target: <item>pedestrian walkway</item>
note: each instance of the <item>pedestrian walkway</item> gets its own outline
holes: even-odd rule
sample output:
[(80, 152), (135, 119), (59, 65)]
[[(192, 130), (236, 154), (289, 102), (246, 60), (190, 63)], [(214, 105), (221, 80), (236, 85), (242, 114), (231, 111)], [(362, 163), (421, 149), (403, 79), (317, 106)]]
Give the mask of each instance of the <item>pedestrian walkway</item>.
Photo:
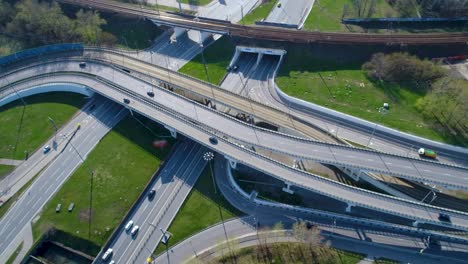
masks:
[(0, 159), (0, 164), (2, 165), (6, 165), (17, 166), (19, 165), (24, 161), (22, 160), (5, 159)]
[(19, 253), (13, 263), (14, 264), (20, 264), (30, 249), (32, 248), (34, 240), (33, 239), (33, 235), (31, 225), (32, 224), (28, 224), (22, 233), (23, 235), (23, 243), (21, 251)]

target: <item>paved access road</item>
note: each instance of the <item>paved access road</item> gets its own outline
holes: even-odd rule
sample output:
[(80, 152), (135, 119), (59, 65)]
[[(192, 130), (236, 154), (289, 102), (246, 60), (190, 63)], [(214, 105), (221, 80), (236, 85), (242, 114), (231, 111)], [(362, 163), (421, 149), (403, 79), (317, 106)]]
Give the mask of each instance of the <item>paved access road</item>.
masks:
[[(345, 202), (352, 206), (359, 206), (405, 217), (421, 222), (439, 225), (446, 225), (438, 220), (439, 212), (443, 211), (450, 215), (452, 220), (451, 227), (459, 229), (468, 229), (468, 217), (465, 213), (450, 211), (445, 209), (432, 207), (421, 203), (411, 202), (366, 191), (332, 181), (300, 171), (257, 154), (234, 143), (222, 137), (218, 137), (218, 144), (214, 145), (209, 142), (209, 138), (212, 133), (206, 130), (205, 126), (210, 125), (216, 126), (221, 124), (210, 122), (204, 122), (200, 127), (196, 121), (186, 119), (187, 115), (196, 117), (206, 113), (217, 115), (221, 114), (209, 110), (191, 102), (187, 104), (180, 98), (163, 90), (155, 90), (155, 98), (150, 100), (146, 94), (147, 84), (142, 84), (140, 79), (134, 79), (123, 72), (110, 69), (103, 65), (89, 65), (86, 70), (93, 70), (98, 76), (109, 76), (110, 80), (103, 82), (104, 80), (81, 75), (71, 75), (73, 67), (78, 67), (78, 63), (66, 64), (57, 63), (52, 67), (71, 70), (59, 75), (48, 75), (48, 79), (29, 80), (15, 86), (18, 91), (34, 85), (38, 85), (42, 82), (62, 82), (79, 83), (88, 87), (92, 87), (96, 91), (118, 102), (122, 102), (124, 98), (131, 98), (128, 107), (172, 128), (177, 131), (214, 149), (218, 152), (241, 161), (246, 165), (289, 183)], [(234, 130), (228, 127), (226, 133), (235, 134), (234, 138), (239, 136), (240, 131), (256, 135), (251, 131)], [(129, 90), (123, 87), (110, 86), (107, 82), (111, 82), (118, 83), (134, 90)], [(225, 117), (224, 121), (238, 123), (233, 119)], [(49, 68), (42, 64), (43, 72)], [(28, 75), (27, 70), (18, 73)], [(158, 100), (158, 105), (152, 102)], [(165, 104), (171, 106), (166, 109)], [(181, 109), (183, 114), (179, 114)]]
[(267, 22), (271, 22), (275, 23), (293, 25), (297, 25), (298, 28), (302, 28), (303, 24), (307, 18), (314, 4), (315, 0), (279, 0), (265, 20)]
[[(156, 181), (152, 183), (151, 189), (156, 189), (156, 194), (151, 200), (145, 194), (132, 209), (130, 214), (116, 232), (118, 232), (115, 238), (103, 250), (104, 253), (109, 247), (113, 249), (112, 259), (119, 263), (145, 263), (146, 259), (152, 254), (163, 235), (163, 231), (166, 231), (179, 210), (188, 194), (189, 194), (206, 165), (203, 155), (207, 150), (199, 144), (186, 139), (175, 146), (175, 150), (159, 170)], [(131, 220), (140, 227), (137, 235), (133, 236), (127, 231), (124, 230), (125, 225)], [(95, 263), (107, 263), (109, 261), (102, 261), (102, 254), (96, 258)]]
[[(105, 134), (123, 117), (129, 113), (121, 105), (101, 98), (104, 102), (98, 105), (92, 110), (89, 111), (87, 116), (81, 123), (81, 129), (77, 130), (72, 137), (68, 134), (73, 131), (65, 131), (69, 140), (67, 144), (63, 144), (56, 150), (50, 150), (61, 152), (57, 157), (38, 177), (0, 221), (0, 263), (4, 263), (21, 242), (21, 238), (17, 236), (25, 226), (30, 224), (33, 219), (40, 211), (49, 199), (53, 196), (72, 173), (82, 162), (76, 151), (85, 159), (88, 154)], [(53, 145), (49, 141), (47, 144)], [(72, 129), (76, 129), (75, 125)]]
[[(312, 160), (322, 163), (357, 168), (423, 182), (428, 182), (454, 188), (468, 189), (468, 168), (458, 167), (419, 159), (415, 159), (369, 150), (314, 141), (290, 136), (252, 126), (226, 115), (201, 105), (163, 89), (157, 89), (139, 79), (130, 76), (124, 72), (118, 71), (103, 64), (88, 62), (86, 69), (80, 69), (76, 62), (63, 62), (57, 61), (52, 64), (45, 64), (40, 66), (44, 72), (62, 72), (66, 70), (77, 72), (81, 71), (95, 75), (126, 87), (131, 87), (132, 91), (147, 98), (146, 92), (152, 89), (155, 94), (153, 101), (159, 105), (176, 112), (185, 118), (204, 125), (217, 132), (218, 137), (227, 137), (251, 145), (260, 147), (305, 160)], [(35, 66), (8, 75), (10, 80), (20, 80), (36, 74)]]

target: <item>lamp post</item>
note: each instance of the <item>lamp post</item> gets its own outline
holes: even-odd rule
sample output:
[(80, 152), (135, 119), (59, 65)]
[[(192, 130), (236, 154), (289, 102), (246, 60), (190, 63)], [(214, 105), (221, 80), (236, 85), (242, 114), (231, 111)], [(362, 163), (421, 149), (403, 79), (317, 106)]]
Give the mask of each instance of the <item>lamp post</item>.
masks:
[(55, 131), (54, 136), (54, 145), (53, 143), (54, 147), (56, 143), (57, 145), (57, 138), (56, 140), (57, 132), (58, 130), (55, 122), (54, 119), (53, 119), (49, 116), (48, 115), (48, 119), (53, 126)]
[(384, 104), (384, 106), (380, 107), (379, 108), (378, 112), (381, 114), (378, 120), (375, 124), (373, 131), (369, 140), (366, 146), (368, 148), (371, 143), (371, 141), (375, 133), (376, 129), (378, 126), (384, 115), (387, 114), (388, 110), (388, 104)]
[(213, 187), (214, 187), (215, 194), (217, 194), (216, 183), (213, 175), (211, 163), (211, 159), (212, 161), (214, 157), (214, 154), (211, 152), (207, 152), (203, 154), (203, 159), (208, 162), (210, 168), (210, 172), (213, 183)]
[[(94, 172), (79, 152), (71, 141), (69, 143), (73, 149), (77, 154), (83, 163), (86, 167), (90, 174), (90, 198), (89, 211), (88, 230), (88, 239), (91, 240), (90, 238), (91, 234), (91, 230), (92, 212), (92, 204), (93, 190), (93, 186)], [(62, 136), (67, 140), (68, 140), (67, 136), (65, 135)]]

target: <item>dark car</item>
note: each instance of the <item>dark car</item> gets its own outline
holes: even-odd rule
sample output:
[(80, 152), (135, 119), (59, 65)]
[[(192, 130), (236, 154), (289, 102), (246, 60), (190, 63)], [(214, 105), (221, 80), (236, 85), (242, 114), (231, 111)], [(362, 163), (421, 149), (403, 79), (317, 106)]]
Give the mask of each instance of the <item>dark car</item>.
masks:
[(154, 92), (150, 91), (148, 91), (147, 94), (148, 96), (153, 97), (154, 97)]
[(80, 62), (79, 65), (80, 68), (85, 68), (86, 67), (86, 63), (84, 62)]
[(123, 102), (124, 100), (124, 103), (129, 104), (130, 102), (131, 101), (127, 98), (124, 98)]
[(438, 219), (443, 222), (446, 222), (451, 223), (451, 220), (449, 215), (443, 213), (439, 213), (439, 215)]
[(150, 190), (148, 193), (148, 197), (150, 200), (153, 199), (156, 193), (156, 190), (154, 189)]
[(217, 138), (213, 137), (210, 137), (209, 139), (210, 143), (214, 145), (218, 144), (218, 142)]

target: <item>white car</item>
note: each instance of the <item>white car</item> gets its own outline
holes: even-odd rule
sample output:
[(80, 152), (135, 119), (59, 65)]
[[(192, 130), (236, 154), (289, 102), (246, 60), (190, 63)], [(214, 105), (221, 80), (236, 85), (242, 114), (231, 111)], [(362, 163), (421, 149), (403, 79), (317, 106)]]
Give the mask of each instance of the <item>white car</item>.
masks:
[(131, 220), (126, 224), (125, 228), (125, 231), (129, 231), (131, 227), (132, 227), (134, 223), (133, 220)]
[(139, 229), (139, 227), (140, 226), (136, 225), (132, 228), (131, 233), (132, 236), (136, 235)]
[(102, 257), (102, 260), (106, 261), (112, 254), (113, 252), (112, 248), (108, 248), (107, 250)]

